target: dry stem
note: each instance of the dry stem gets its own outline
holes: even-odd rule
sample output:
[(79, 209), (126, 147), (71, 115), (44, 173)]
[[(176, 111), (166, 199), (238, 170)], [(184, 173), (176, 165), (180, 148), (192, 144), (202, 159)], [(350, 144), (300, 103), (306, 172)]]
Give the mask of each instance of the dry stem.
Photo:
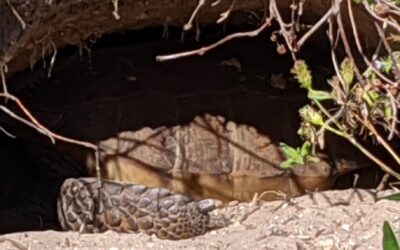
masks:
[(156, 61), (162, 62), (170, 60), (174, 60), (179, 58), (190, 57), (188, 56), (198, 55), (202, 56), (203, 55), (207, 52), (214, 49), (223, 44), (229, 41), (237, 38), (248, 37), (254, 37), (258, 35), (263, 31), (269, 26), (270, 26), (271, 20), (267, 19), (264, 24), (255, 30), (252, 31), (235, 33), (225, 37), (217, 42), (208, 46), (193, 50), (184, 52), (171, 54), (167, 55), (161, 55), (156, 57)]

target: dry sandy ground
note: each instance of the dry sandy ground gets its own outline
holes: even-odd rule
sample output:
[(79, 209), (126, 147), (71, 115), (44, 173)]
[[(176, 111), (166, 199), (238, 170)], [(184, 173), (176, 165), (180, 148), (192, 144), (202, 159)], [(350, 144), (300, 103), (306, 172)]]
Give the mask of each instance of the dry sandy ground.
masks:
[[(223, 228), (192, 239), (177, 241), (160, 240), (156, 238), (142, 234), (120, 234), (113, 232), (108, 232), (101, 234), (81, 234), (70, 232), (56, 232), (52, 231), (17, 233), (0, 236), (0, 249), (18, 249), (9, 240), (19, 243), (21, 249), (145, 249), (286, 249), (381, 249), (382, 239), (382, 227), (384, 220), (390, 221), (395, 229), (398, 228), (400, 213), (400, 203), (386, 200), (376, 201), (377, 194), (364, 190), (347, 190), (343, 191), (330, 191), (312, 194), (294, 199), (290, 201), (281, 201), (256, 203), (232, 203), (227, 207), (217, 211), (231, 218), (235, 223)], [(379, 192), (378, 197), (384, 194)]]

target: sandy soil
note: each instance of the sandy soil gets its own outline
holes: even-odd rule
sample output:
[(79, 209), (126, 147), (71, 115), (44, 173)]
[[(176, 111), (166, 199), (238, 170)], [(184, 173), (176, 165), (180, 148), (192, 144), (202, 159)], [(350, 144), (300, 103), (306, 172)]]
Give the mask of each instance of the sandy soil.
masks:
[(284, 201), (245, 203), (232, 202), (228, 207), (219, 209), (216, 213), (222, 213), (233, 221), (231, 225), (192, 239), (175, 241), (160, 240), (152, 236), (141, 234), (120, 234), (113, 232), (108, 232), (101, 234), (80, 234), (73, 232), (57, 232), (53, 231), (37, 232), (27, 232), (4, 235), (0, 237), (0, 249), (18, 249), (15, 243), (20, 244), (19, 248), (24, 249), (147, 249), (381, 249), (382, 239), (382, 226), (385, 219), (391, 222), (392, 226), (397, 230), (400, 213), (400, 203), (386, 200), (376, 201), (376, 198), (385, 194), (365, 190), (346, 190), (344, 191), (329, 191), (311, 194), (288, 201)]

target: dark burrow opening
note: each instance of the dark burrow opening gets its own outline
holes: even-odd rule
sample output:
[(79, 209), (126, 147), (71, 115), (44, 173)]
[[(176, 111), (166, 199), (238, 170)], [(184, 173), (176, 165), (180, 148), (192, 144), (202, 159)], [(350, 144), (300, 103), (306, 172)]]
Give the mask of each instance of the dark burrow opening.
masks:
[[(293, 62), (289, 54), (280, 55), (277, 51), (277, 45), (271, 41), (271, 33), (263, 33), (255, 38), (245, 38), (229, 42), (203, 56), (197, 56), (160, 63), (154, 60), (157, 55), (173, 53), (201, 47), (219, 39), (230, 33), (250, 27), (229, 27), (224, 32), (214, 27), (204, 27), (199, 42), (195, 38), (195, 34), (186, 34), (182, 42), (181, 28), (171, 28), (168, 39), (162, 39), (163, 27), (158, 27), (120, 34), (106, 35), (95, 43), (61, 49), (48, 79), (49, 67), (43, 67), (45, 61), (48, 65), (51, 57), (37, 63), (32, 70), (28, 69), (15, 75), (9, 80), (10, 92), (18, 96), (39, 120), (52, 131), (68, 137), (95, 142), (109, 138), (122, 131), (130, 130), (134, 131), (147, 127), (154, 128), (189, 125), (196, 116), (212, 115), (224, 117), (223, 125), (229, 121), (250, 126), (261, 135), (268, 136), (276, 146), (280, 141), (297, 147), (301, 142), (296, 132), (300, 123), (298, 109), (307, 103), (306, 93), (301, 89), (290, 72)], [(0, 233), (26, 230), (59, 229), (56, 213), (56, 202), (59, 187), (66, 178), (86, 176), (90, 174), (80, 158), (75, 156), (76, 147), (72, 148), (58, 142), (54, 147), (47, 137), (9, 117), (1, 112), (1, 127), (18, 139), (13, 139), (2, 133), (0, 140), (0, 167), (3, 174), (0, 183)], [(354, 164), (367, 167), (340, 176), (332, 188), (348, 188), (353, 186), (353, 176), (356, 171), (369, 178), (359, 178), (358, 187), (375, 188), (383, 173), (347, 143), (333, 136), (328, 136), (329, 144), (325, 152), (331, 157), (330, 161), (335, 168), (336, 159), (350, 161)], [(320, 87), (333, 75), (327, 42), (323, 34), (317, 34), (299, 55), (309, 63), (316, 84)], [(20, 115), (19, 110), (10, 103), (9, 108)]]

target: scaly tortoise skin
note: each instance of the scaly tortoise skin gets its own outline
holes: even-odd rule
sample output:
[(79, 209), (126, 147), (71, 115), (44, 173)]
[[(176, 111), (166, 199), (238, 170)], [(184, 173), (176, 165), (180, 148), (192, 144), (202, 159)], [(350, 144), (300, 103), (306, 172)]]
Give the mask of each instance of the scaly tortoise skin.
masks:
[(151, 188), (141, 185), (136, 185), (107, 181), (102, 181), (102, 186), (99, 190), (96, 178), (70, 178), (65, 181), (61, 188), (57, 206), (59, 220), (63, 229), (78, 231), (85, 233), (102, 232), (109, 230), (126, 233), (132, 233), (143, 232), (150, 235), (154, 234), (158, 237), (164, 239), (183, 239), (203, 234), (210, 230), (224, 226), (224, 217), (212, 216), (208, 214), (218, 206), (218, 201), (210, 199), (196, 201), (185, 195), (175, 194), (164, 188)]

